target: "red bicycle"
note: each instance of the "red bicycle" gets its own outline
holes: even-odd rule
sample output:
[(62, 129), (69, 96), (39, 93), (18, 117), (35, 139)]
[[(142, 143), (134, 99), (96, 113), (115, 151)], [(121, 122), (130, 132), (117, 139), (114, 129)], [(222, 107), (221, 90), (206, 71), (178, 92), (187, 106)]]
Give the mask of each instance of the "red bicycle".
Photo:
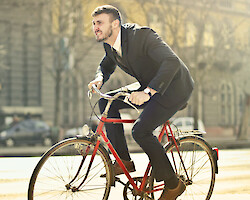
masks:
[[(101, 93), (95, 86), (94, 88), (97, 94), (108, 100), (107, 106), (101, 117), (96, 131), (94, 133), (86, 124), (83, 128), (83, 135), (61, 141), (50, 148), (41, 158), (34, 170), (29, 183), (28, 196), (28, 200), (59, 199), (104, 200), (108, 199), (111, 187), (118, 182), (124, 185), (123, 196), (125, 200), (147, 200), (158, 199), (164, 187), (164, 183), (155, 181), (150, 163), (148, 163), (145, 173), (140, 177), (132, 177), (129, 173), (107, 137), (103, 129), (104, 123), (134, 123), (136, 120), (124, 119), (113, 119), (107, 118), (107, 113), (113, 101), (123, 96), (123, 101), (131, 105), (128, 100), (127, 88), (122, 88), (116, 95), (112, 96)], [(199, 131), (191, 131), (183, 132), (178, 129), (173, 131), (168, 120), (161, 128), (158, 138), (161, 142), (165, 134), (168, 140), (164, 146), (166, 153), (171, 161), (177, 175), (186, 184), (187, 188), (181, 197), (186, 200), (209, 200), (212, 194), (215, 182), (215, 175), (218, 171), (217, 161), (218, 159), (218, 148), (212, 148), (203, 138), (198, 136), (202, 133)], [(118, 176), (114, 176), (113, 161), (109, 155), (112, 154), (114, 158), (119, 164), (128, 180), (125, 184)], [(101, 176), (106, 173), (106, 176)]]

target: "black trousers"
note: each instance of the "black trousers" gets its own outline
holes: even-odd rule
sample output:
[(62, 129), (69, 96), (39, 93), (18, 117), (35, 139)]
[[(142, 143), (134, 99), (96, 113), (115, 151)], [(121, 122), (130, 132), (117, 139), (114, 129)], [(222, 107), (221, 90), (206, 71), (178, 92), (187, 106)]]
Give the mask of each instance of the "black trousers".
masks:
[[(176, 183), (178, 180), (169, 160), (162, 145), (159, 142), (157, 138), (152, 133), (154, 129), (165, 122), (173, 116), (182, 106), (173, 107), (168, 109), (160, 104), (152, 98), (152, 99), (141, 106), (136, 106), (139, 108), (144, 108), (138, 119), (136, 121), (133, 127), (132, 132), (133, 137), (143, 150), (148, 156), (154, 171), (154, 175), (157, 181), (161, 181), (163, 180), (167, 183)], [(131, 160), (129, 154), (127, 145), (124, 133), (124, 129), (122, 124), (105, 124), (107, 135), (112, 144), (121, 158), (125, 160)], [(125, 108), (131, 107), (122, 101), (117, 100), (112, 103), (107, 117), (116, 118), (121, 118), (119, 110)], [(100, 111), (103, 112), (107, 103), (106, 99), (101, 99), (99, 102)]]

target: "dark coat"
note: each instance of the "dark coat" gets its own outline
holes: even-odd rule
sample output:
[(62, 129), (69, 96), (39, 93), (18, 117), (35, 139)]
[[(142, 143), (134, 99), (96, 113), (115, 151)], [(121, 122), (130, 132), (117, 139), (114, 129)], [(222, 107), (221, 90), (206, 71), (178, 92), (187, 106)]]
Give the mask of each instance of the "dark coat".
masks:
[(161, 103), (164, 107), (179, 106), (183, 105), (189, 98), (193, 89), (194, 82), (187, 67), (182, 61), (164, 41), (151, 29), (147, 27), (141, 27), (135, 24), (124, 24), (121, 28), (121, 34), (122, 58), (121, 62), (118, 62), (113, 53), (110, 44), (104, 43), (104, 48), (106, 53), (97, 70), (97, 76), (103, 76), (105, 83), (114, 71), (117, 65), (123, 70), (135, 78), (140, 82), (142, 91), (147, 86), (159, 92), (151, 98)]

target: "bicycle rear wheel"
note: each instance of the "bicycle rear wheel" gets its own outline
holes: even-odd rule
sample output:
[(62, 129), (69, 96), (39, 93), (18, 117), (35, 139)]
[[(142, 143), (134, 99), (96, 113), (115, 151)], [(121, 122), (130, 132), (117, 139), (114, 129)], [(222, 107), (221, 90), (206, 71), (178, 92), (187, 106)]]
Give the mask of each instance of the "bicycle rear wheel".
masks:
[[(172, 165), (175, 170), (178, 177), (181, 178), (186, 185), (186, 191), (181, 195), (181, 199), (190, 200), (209, 200), (212, 194), (214, 186), (215, 180), (215, 171), (216, 167), (211, 147), (201, 138), (196, 136), (187, 136), (180, 138), (177, 142), (181, 157), (183, 161), (185, 168), (184, 168), (179, 155), (178, 155), (176, 147), (174, 144), (170, 143), (165, 147), (166, 152), (170, 160)], [(158, 184), (155, 180), (152, 184), (155, 189), (163, 188), (163, 182)], [(153, 193), (155, 199), (159, 198), (163, 190), (158, 191)]]
[[(108, 198), (112, 181), (111, 161), (109, 155), (102, 145), (100, 145), (93, 160), (91, 158), (95, 145), (86, 138), (84, 139), (79, 139), (76, 138), (65, 140), (55, 145), (47, 152), (43, 156), (35, 168), (29, 183), (28, 196), (29, 200), (45, 200), (51, 199), (64, 200), (68, 199), (73, 200), (83, 199), (94, 200), (101, 199), (106, 200)], [(102, 178), (100, 174), (106, 174), (106, 177)]]

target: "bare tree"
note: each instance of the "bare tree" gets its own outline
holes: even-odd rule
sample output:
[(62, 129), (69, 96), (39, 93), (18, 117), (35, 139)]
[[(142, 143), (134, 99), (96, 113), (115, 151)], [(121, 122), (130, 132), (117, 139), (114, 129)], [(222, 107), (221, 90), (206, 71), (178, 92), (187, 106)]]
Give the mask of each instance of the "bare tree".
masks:
[[(50, 13), (47, 19), (46, 28), (43, 29), (42, 35), (45, 41), (45, 45), (52, 50), (54, 63), (53, 67), (47, 66), (47, 68), (53, 78), (55, 85), (55, 100), (54, 121), (54, 125), (58, 125), (60, 123), (61, 109), (61, 100), (62, 82), (64, 78), (70, 74), (70, 75), (74, 77), (79, 73), (80, 69), (79, 64), (87, 53), (92, 47), (91, 43), (87, 42), (83, 34), (83, 29), (84, 25), (83, 20), (83, 12), (89, 8), (83, 6), (83, 1), (79, 0), (66, 1), (62, 0), (53, 0), (51, 1), (45, 0), (44, 5), (45, 9), (49, 10)], [(76, 82), (79, 79), (75, 78)], [(85, 3), (89, 1), (85, 1)]]
[[(157, 5), (151, 4), (151, 7), (147, 6), (148, 9), (145, 8), (147, 3), (153, 2), (149, 1), (135, 1), (140, 3), (142, 7), (145, 11), (148, 24), (146, 25), (150, 25), (150, 17), (152, 14), (153, 8), (157, 10), (158, 19), (162, 22), (162, 28), (165, 34), (161, 36), (170, 44), (170, 45), (185, 62), (189, 66), (191, 67), (192, 73), (196, 83), (196, 85), (193, 96), (194, 103), (193, 104), (193, 113), (195, 121), (194, 128), (196, 129), (198, 128), (199, 98), (199, 89), (202, 75), (200, 69), (204, 69), (204, 63), (206, 63), (205, 57), (210, 49), (205, 49), (203, 44), (204, 40), (204, 36), (206, 32), (206, 22), (209, 20), (211, 7), (215, 6), (214, 5), (214, 0), (210, 1), (191, 1), (185, 2), (178, 0), (173, 1), (163, 0), (159, 0)], [(187, 31), (187, 26), (184, 25), (188, 23), (193, 24), (193, 28), (196, 29), (192, 46), (186, 46), (185, 44), (187, 39), (184, 31)]]
[(238, 140), (247, 140), (249, 119), (250, 101), (250, 94), (248, 93), (246, 93), (245, 96), (245, 102), (242, 115), (241, 120), (240, 126), (239, 127), (239, 131), (237, 137)]
[[(250, 81), (248, 77), (247, 79), (243, 80), (242, 83), (243, 87), (244, 99), (242, 110), (240, 123), (239, 128), (237, 135), (237, 139), (240, 140), (247, 140), (248, 138), (249, 117), (250, 113)], [(246, 61), (247, 61), (246, 65), (249, 65), (249, 59), (250, 49), (249, 47), (245, 47), (246, 51), (245, 52)], [(250, 72), (245, 72), (248, 73)]]
[(136, 0), (144, 12), (145, 14), (147, 25), (151, 25), (153, 13), (155, 9), (162, 27), (163, 32), (162, 36), (170, 45), (191, 69), (192, 74), (195, 80), (195, 89), (193, 95), (193, 101), (192, 106), (193, 116), (195, 120), (194, 127), (196, 130), (198, 127), (198, 121), (200, 110), (199, 106), (201, 101), (199, 93), (202, 92), (202, 94), (212, 93), (218, 89), (207, 83), (210, 76), (206, 76), (213, 70), (218, 70), (221, 74), (230, 77), (230, 74), (240, 70), (242, 66), (241, 59), (240, 61), (241, 56), (236, 56), (240, 53), (237, 50), (235, 42), (232, 38), (238, 28), (244, 20), (244, 19), (235, 25), (233, 25), (231, 20), (226, 16), (219, 20), (216, 18), (219, 11), (217, 0), (204, 0), (198, 1), (194, 0), (188, 1), (174, 0), (160, 0), (152, 2), (151, 0), (146, 1)]
[[(242, 22), (238, 23), (235, 27), (226, 17), (221, 20), (216, 20), (216, 12), (218, 12), (217, 1), (213, 0), (193, 1), (184, 2), (179, 0), (173, 1), (160, 1), (159, 14), (162, 16), (159, 18), (163, 20), (167, 27), (167, 32), (170, 39), (171, 46), (185, 62), (191, 68), (192, 74), (195, 80), (195, 89), (193, 95), (193, 105), (192, 103), (194, 122), (194, 129), (198, 129), (198, 120), (200, 111), (199, 110), (199, 106), (201, 101), (199, 93), (203, 91), (203, 94), (216, 89), (210, 84), (208, 84), (208, 80), (209, 76), (205, 76), (212, 70), (218, 70), (222, 72), (221, 74), (228, 74), (240, 70), (242, 65), (235, 47), (235, 43), (232, 37), (238, 27)], [(189, 25), (191, 25), (191, 38), (189, 31)], [(231, 59), (225, 60), (226, 56)], [(235, 57), (229, 56), (230, 55), (235, 55)]]

